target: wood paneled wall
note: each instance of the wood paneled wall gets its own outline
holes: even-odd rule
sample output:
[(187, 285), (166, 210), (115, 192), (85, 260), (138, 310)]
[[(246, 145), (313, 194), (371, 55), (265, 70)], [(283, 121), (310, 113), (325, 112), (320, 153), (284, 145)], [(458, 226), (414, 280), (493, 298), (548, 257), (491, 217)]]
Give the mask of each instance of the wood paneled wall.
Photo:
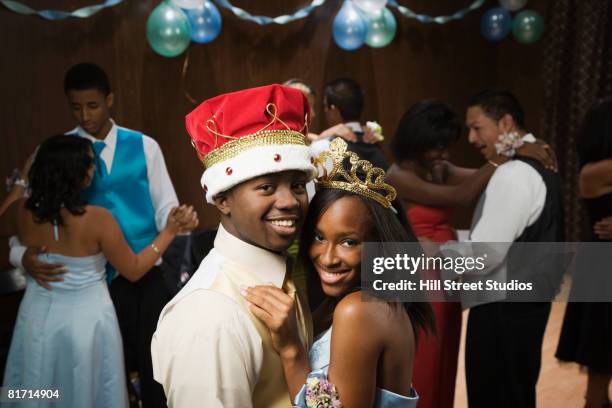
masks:
[[(217, 221), (215, 210), (205, 204), (199, 182), (202, 169), (191, 147), (184, 126), (184, 116), (195, 107), (184, 95), (185, 88), (199, 101), (224, 92), (300, 77), (312, 83), (318, 92), (314, 130), (322, 130), (321, 92), (326, 83), (339, 77), (351, 77), (362, 84), (366, 98), (363, 120), (379, 120), (389, 140), (403, 112), (413, 103), (424, 98), (438, 97), (445, 100), (463, 114), (468, 96), (487, 86), (510, 87), (526, 107), (528, 126), (537, 131), (543, 107), (543, 89), (541, 83), (541, 57), (547, 37), (534, 45), (522, 45), (510, 38), (498, 44), (487, 43), (479, 33), (480, 17), (486, 9), (498, 5), (492, 0), (462, 20), (443, 25), (423, 24), (397, 15), (398, 29), (395, 40), (383, 49), (363, 48), (355, 52), (346, 52), (336, 46), (331, 36), (332, 20), (341, 5), (341, 0), (330, 0), (304, 20), (281, 26), (261, 26), (240, 20), (222, 9), (223, 27), (220, 36), (208, 45), (191, 44), (189, 51), (189, 68), (184, 82), (181, 74), (185, 55), (171, 59), (160, 57), (149, 48), (145, 38), (145, 24), (150, 11), (158, 4), (157, 0), (127, 0), (88, 19), (70, 19), (54, 22), (16, 14), (0, 7), (0, 48), (2, 52), (0, 79), (3, 99), (0, 111), (0, 176), (20, 165), (44, 137), (74, 128), (62, 90), (63, 73), (74, 63), (89, 61), (99, 64), (108, 72), (115, 94), (114, 118), (120, 125), (140, 130), (156, 139), (163, 150), (168, 168), (180, 200), (198, 206), (202, 228), (212, 227)], [(310, 0), (233, 0), (234, 4), (255, 14), (276, 15), (290, 13)], [(399, 0), (420, 14), (448, 14), (470, 4), (472, 0)], [(453, 149), (455, 161), (465, 165), (479, 165), (482, 161), (463, 138)], [(30, 4), (38, 8), (73, 9), (91, 4), (93, 0), (39, 0)], [(531, 0), (528, 5), (546, 16), (550, 1)], [(469, 215), (464, 211), (457, 215), (458, 224), (465, 226)], [(6, 246), (2, 245), (0, 264), (6, 265)]]

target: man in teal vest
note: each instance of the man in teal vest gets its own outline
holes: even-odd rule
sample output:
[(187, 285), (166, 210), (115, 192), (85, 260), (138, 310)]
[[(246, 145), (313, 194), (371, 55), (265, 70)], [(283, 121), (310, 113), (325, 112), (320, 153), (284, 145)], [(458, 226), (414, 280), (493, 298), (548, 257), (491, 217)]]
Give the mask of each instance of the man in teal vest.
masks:
[[(65, 77), (64, 88), (69, 106), (78, 126), (68, 133), (91, 140), (94, 147), (96, 171), (92, 184), (85, 193), (85, 199), (88, 203), (106, 208), (112, 212), (133, 251), (138, 252), (148, 245), (164, 227), (171, 210), (178, 205), (178, 200), (167, 171), (162, 153), (156, 141), (140, 132), (117, 126), (110, 116), (110, 110), (114, 101), (106, 73), (95, 64), (81, 63), (70, 68)], [(145, 408), (166, 406), (162, 388), (153, 381), (149, 346), (160, 312), (172, 295), (164, 282), (161, 270), (156, 266), (138, 282), (132, 283), (117, 274), (112, 265), (108, 265), (107, 272), (111, 295), (116, 308), (123, 338), (127, 372), (138, 371), (140, 378), (142, 401)], [(20, 247), (13, 237), (11, 245), (11, 262), (16, 266), (21, 266), (41, 285), (49, 288), (48, 282), (62, 280), (60, 266), (44, 264), (37, 260), (37, 249)], [(197, 218), (181, 220), (188, 230), (197, 227)]]

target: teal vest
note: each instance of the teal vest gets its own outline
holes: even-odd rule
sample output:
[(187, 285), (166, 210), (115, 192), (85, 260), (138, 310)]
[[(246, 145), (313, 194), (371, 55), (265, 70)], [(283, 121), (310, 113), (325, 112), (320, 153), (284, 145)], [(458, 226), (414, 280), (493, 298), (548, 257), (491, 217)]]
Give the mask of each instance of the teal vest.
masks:
[[(91, 185), (83, 193), (83, 198), (88, 204), (100, 206), (109, 210), (117, 221), (130, 247), (136, 254), (152, 242), (158, 234), (155, 219), (155, 210), (151, 199), (143, 143), (143, 135), (135, 131), (118, 127), (116, 144), (112, 167), (108, 171), (108, 175), (101, 178), (96, 171)], [(109, 280), (115, 277), (116, 272), (107, 268)]]

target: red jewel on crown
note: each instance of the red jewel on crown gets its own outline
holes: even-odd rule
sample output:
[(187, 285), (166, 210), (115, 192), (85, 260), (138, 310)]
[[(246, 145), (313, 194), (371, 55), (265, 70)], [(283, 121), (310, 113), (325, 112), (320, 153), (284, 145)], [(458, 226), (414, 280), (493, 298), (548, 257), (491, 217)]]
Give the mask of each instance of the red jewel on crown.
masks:
[(225, 171), (228, 176), (229, 176), (233, 173), (233, 169), (231, 167), (227, 167)]
[(282, 159), (280, 154), (275, 154), (274, 157), (274, 161), (278, 162), (282, 161), (280, 160)]

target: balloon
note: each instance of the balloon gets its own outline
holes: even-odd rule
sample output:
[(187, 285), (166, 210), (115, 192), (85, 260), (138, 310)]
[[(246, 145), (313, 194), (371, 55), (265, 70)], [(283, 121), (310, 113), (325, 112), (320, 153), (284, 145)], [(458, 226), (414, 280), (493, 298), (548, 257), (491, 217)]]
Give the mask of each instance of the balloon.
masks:
[(355, 50), (362, 46), (365, 40), (368, 28), (367, 29), (367, 24), (356, 9), (351, 0), (346, 0), (334, 19), (332, 29), (334, 40), (339, 47), (345, 50)]
[(367, 14), (375, 13), (381, 11), (385, 6), (388, 0), (354, 0), (355, 5)]
[(205, 0), (172, 0), (172, 3), (177, 6), (183, 9), (194, 9), (202, 5), (204, 5), (203, 4)]
[(504, 8), (510, 11), (516, 11), (524, 7), (527, 1), (528, 0), (499, 0), (499, 2), (503, 8)]
[(182, 10), (170, 2), (164, 1), (157, 6), (152, 12), (147, 20), (146, 33), (148, 41), (153, 50), (160, 55), (166, 57), (173, 57), (183, 53), (190, 43), (191, 31), (189, 20)]
[(375, 14), (369, 16), (368, 23), (368, 29), (365, 41), (370, 47), (377, 48), (383, 47), (389, 44), (393, 39), (396, 33), (397, 23), (393, 14), (388, 8), (383, 8), (382, 10)]
[(480, 25), (481, 33), (487, 40), (492, 42), (499, 41), (506, 37), (512, 28), (512, 19), (508, 10), (497, 7), (489, 10), (482, 16)]
[(529, 44), (537, 41), (541, 36), (544, 31), (544, 25), (542, 17), (537, 12), (530, 10), (524, 10), (516, 15), (513, 24), (513, 33), (515, 38), (522, 43)]
[(222, 22), (221, 16), (216, 6), (210, 0), (205, 0), (201, 5), (194, 9), (187, 10), (187, 15), (191, 25), (191, 40), (197, 43), (208, 43), (214, 40), (219, 34), (221, 30)]

